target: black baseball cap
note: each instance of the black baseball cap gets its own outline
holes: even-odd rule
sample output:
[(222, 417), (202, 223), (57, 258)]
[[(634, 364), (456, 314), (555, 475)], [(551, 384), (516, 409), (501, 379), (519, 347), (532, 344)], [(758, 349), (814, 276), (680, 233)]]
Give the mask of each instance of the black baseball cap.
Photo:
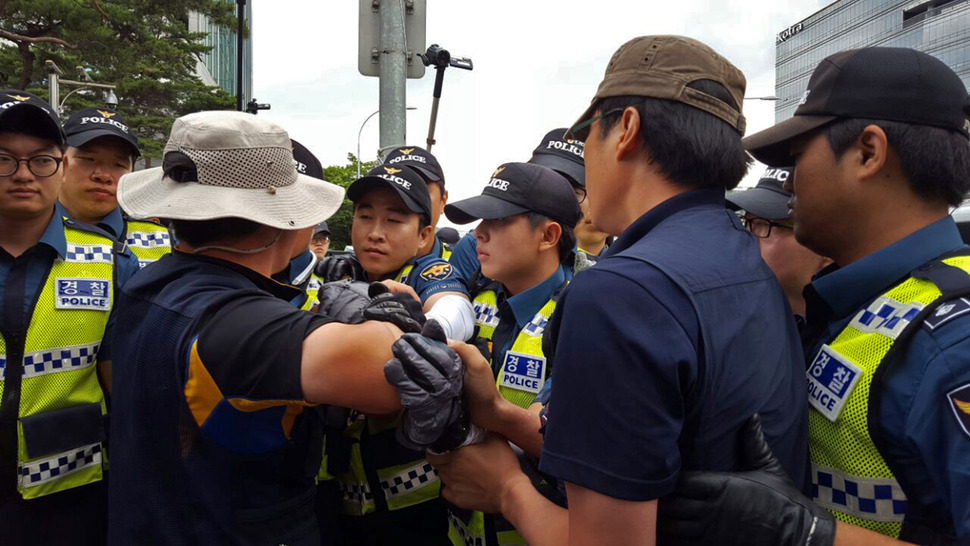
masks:
[(292, 152), (296, 169), (298, 173), (322, 180), (324, 180), (324, 173), (321, 161), (304, 146), (296, 140), (291, 139)]
[(765, 171), (755, 187), (747, 190), (730, 192), (726, 197), (727, 203), (734, 209), (742, 209), (756, 216), (769, 220), (787, 220), (790, 213), (788, 202), (793, 195), (784, 190), (783, 184), (794, 174), (794, 167), (788, 167), (780, 168), (772, 167)]
[(565, 175), (569, 181), (574, 182), (585, 189), (584, 141), (563, 138), (567, 128), (558, 128), (547, 133), (534, 151), (529, 163), (544, 166)]
[(386, 157), (383, 164), (397, 167), (404, 165), (409, 167), (417, 171), (427, 180), (440, 183), (443, 189), (445, 184), (443, 171), (436, 158), (428, 151), (420, 147), (414, 146), (404, 146), (393, 150)]
[(131, 130), (120, 113), (104, 109), (90, 107), (82, 109), (70, 116), (64, 125), (64, 130), (67, 144), (73, 147), (80, 147), (98, 138), (107, 137), (115, 138), (123, 142), (128, 146), (135, 157), (141, 156), (137, 137)]
[(456, 229), (451, 227), (444, 227), (440, 228), (436, 234), (437, 238), (441, 241), (448, 244), (453, 245), (457, 244), (460, 239), (460, 235)]
[(313, 231), (313, 235), (324, 232), (329, 234), (330, 232), (327, 222), (323, 221), (316, 226)]
[(840, 52), (825, 58), (812, 73), (807, 88), (792, 118), (744, 139), (745, 148), (758, 160), (768, 165), (781, 167), (795, 164), (790, 152), (790, 141), (839, 118), (859, 118), (892, 121), (950, 129), (970, 138), (970, 122), (966, 119), (970, 111), (970, 98), (959, 76), (939, 59), (922, 52), (906, 48), (871, 47)]
[(399, 195), (410, 211), (424, 216), (429, 224), (431, 220), (431, 203), (426, 183), (416, 171), (404, 166), (395, 167), (388, 165), (382, 165), (373, 169), (350, 185), (347, 191), (347, 198), (356, 203), (368, 192), (377, 187), (390, 187)]
[(528, 163), (507, 163), (498, 167), (480, 195), (449, 204), (445, 206), (445, 214), (449, 220), (458, 224), (465, 224), (480, 219), (496, 219), (528, 212), (535, 212), (573, 228), (581, 216), (581, 211), (571, 184), (560, 174), (546, 167)]
[(12, 89), (0, 90), (0, 132), (9, 132), (21, 133), (53, 141), (60, 146), (65, 143), (65, 137), (59, 119), (50, 104), (34, 95), (24, 91)]

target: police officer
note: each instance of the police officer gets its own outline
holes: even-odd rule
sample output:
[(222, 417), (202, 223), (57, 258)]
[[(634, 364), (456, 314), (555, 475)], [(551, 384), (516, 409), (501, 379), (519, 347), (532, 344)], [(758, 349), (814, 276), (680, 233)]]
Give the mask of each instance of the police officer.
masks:
[(105, 391), (99, 382), (98, 370), (108, 371), (112, 358), (111, 332), (116, 289), (139, 269), (134, 258), (101, 229), (73, 220), (56, 200), (62, 181), (64, 134), (52, 107), (32, 94), (17, 90), (0, 90), (0, 306), (0, 366), (2, 370), (0, 413), (0, 503), (4, 541), (19, 544), (104, 544), (106, 539), (105, 430), (102, 417), (106, 414)]
[(151, 220), (127, 218), (118, 206), (116, 195), (118, 181), (121, 176), (132, 171), (134, 162), (140, 155), (137, 138), (120, 113), (96, 108), (84, 108), (71, 116), (64, 124), (68, 147), (64, 164), (64, 180), (58, 200), (74, 219), (100, 227), (128, 246), (137, 257), (142, 268), (170, 251), (171, 241), (167, 228)]
[[(565, 511), (544, 499), (518, 469), (518, 462), (502, 440), (461, 448), (449, 458), (435, 461), (444, 484), (443, 497), (461, 506), (502, 512), (530, 544), (612, 544), (649, 543), (656, 534), (657, 500), (673, 491), (682, 469), (733, 469), (739, 463), (736, 435), (753, 412), (764, 413), (768, 439), (788, 472), (803, 483), (807, 466), (803, 365), (797, 333), (781, 288), (760, 257), (758, 247), (724, 203), (724, 191), (736, 186), (747, 169), (747, 157), (742, 147), (744, 76), (732, 64), (699, 41), (677, 36), (649, 36), (631, 39), (614, 54), (592, 104), (569, 133), (584, 143), (591, 214), (598, 228), (619, 237), (598, 265), (577, 276), (564, 291), (546, 331), (554, 345), (555, 384), (548, 406), (546, 428), (539, 469), (564, 483), (570, 506)], [(475, 359), (474, 350), (456, 345), (463, 360)]]
[(331, 239), (331, 235), (328, 224), (324, 221), (317, 225), (314, 229), (310, 244), (310, 249), (316, 256), (318, 260), (324, 258), (329, 250)]
[[(586, 177), (583, 156), (583, 142), (565, 137), (566, 128), (558, 128), (548, 132), (537, 146), (528, 162), (554, 170), (568, 181), (572, 187), (577, 201), (583, 208), (583, 216), (588, 216), (588, 207), (582, 204), (586, 201), (585, 181)], [(472, 233), (468, 233), (457, 244), (450, 260), (460, 277), (474, 290), (480, 289), (483, 284), (487, 283), (487, 279), (480, 279), (480, 266), (476, 251), (477, 240)], [(587, 253), (577, 251), (571, 259), (573, 265), (566, 270), (567, 279), (571, 279), (574, 273), (590, 267), (594, 257)]]
[[(545, 167), (527, 163), (507, 163), (496, 169), (481, 195), (446, 205), (445, 212), (450, 221), (461, 224), (482, 220), (474, 231), (483, 276), (492, 280), (473, 296), (477, 329), (476, 345), (489, 347), (491, 371), (487, 373), (491, 397), (474, 403), (485, 405), (503, 405), (503, 409), (489, 413), (504, 415), (501, 420), (477, 423), (483, 427), (503, 434), (537, 457), (541, 440), (537, 432), (536, 398), (549, 378), (550, 369), (542, 347), (543, 331), (556, 306), (559, 295), (567, 284), (564, 264), (572, 255), (576, 240), (571, 230), (582, 215), (573, 190), (563, 176)], [(520, 543), (522, 539), (504, 518), (457, 510), (449, 512), (451, 542), (457, 546), (493, 543), (504, 544)], [(531, 434), (515, 434), (532, 425)]]
[(804, 325), (805, 302), (802, 292), (817, 272), (831, 263), (830, 259), (820, 256), (797, 242), (794, 235), (794, 228), (789, 217), (788, 201), (792, 196), (783, 186), (793, 174), (794, 167), (769, 167), (763, 174), (755, 188), (729, 193), (726, 198), (728, 205), (742, 213), (741, 221), (758, 242), (762, 258), (775, 274), (785, 293), (793, 312), (800, 327)]
[(282, 128), (259, 117), (237, 112), (200, 112), (175, 120), (161, 167), (124, 175), (119, 186), (119, 203), (133, 215), (170, 218), (180, 246), (135, 277), (121, 294), (120, 315), (129, 331), (116, 339), (119, 364), (115, 378), (109, 543), (132, 544), (149, 540), (169, 544), (320, 544), (314, 504), (322, 441), (320, 422), (308, 408), (317, 404), (353, 406), (367, 412), (392, 413), (401, 407), (395, 392), (383, 379), (382, 366), (391, 356), (390, 345), (402, 332), (390, 323), (339, 324), (330, 317), (300, 311), (289, 302), (299, 291), (268, 278), (286, 265), (298, 238), (306, 245), (306, 231), (339, 208), (344, 192), (337, 186), (296, 173), (288, 135)]
[[(970, 157), (967, 89), (951, 68), (928, 54), (903, 48), (865, 48), (832, 54), (816, 68), (794, 117), (746, 139), (745, 145), (757, 159), (774, 166), (796, 164), (792, 205), (795, 238), (805, 246), (834, 260), (806, 289), (808, 343), (805, 348), (808, 365), (812, 503), (799, 496), (773, 472), (753, 472), (739, 480), (731, 476), (699, 476), (686, 493), (698, 511), (686, 510), (677, 519), (702, 542), (727, 527), (751, 535), (750, 521), (756, 520), (761, 543), (868, 544), (906, 541), (921, 544), (970, 543), (970, 380), (970, 305), (965, 297), (970, 287), (970, 258), (948, 209), (958, 205), (970, 189)], [(703, 500), (712, 485), (722, 492)]]
[[(407, 146), (394, 149), (385, 158), (384, 164), (395, 167), (406, 166), (415, 171), (426, 183), (431, 205), (431, 226), (436, 229), (438, 221), (447, 203), (448, 193), (445, 187), (445, 179), (443, 171), (435, 156), (423, 148), (416, 146)], [(435, 237), (421, 245), (418, 251), (418, 256), (429, 254), (445, 260), (450, 260), (452, 251)]]

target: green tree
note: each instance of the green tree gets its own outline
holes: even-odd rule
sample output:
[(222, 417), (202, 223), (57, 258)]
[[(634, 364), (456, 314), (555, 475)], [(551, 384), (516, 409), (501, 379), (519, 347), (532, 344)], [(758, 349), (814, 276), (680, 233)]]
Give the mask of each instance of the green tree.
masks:
[[(353, 216), (353, 205), (349, 200), (345, 199), (339, 210), (327, 221), (331, 232), (331, 249), (336, 250), (341, 250), (352, 243), (350, 233)], [(347, 157), (348, 165), (331, 166), (324, 169), (324, 179), (346, 189), (357, 178), (358, 160), (354, 154), (349, 153)], [(365, 173), (377, 166), (377, 161), (359, 163), (361, 173)]]
[[(194, 71), (200, 55), (212, 49), (202, 42), (206, 34), (188, 32), (189, 12), (200, 13), (219, 25), (235, 28), (234, 3), (221, 0), (0, 0), (0, 38), (11, 43), (0, 43), (0, 85), (28, 90), (48, 98), (45, 61), (52, 60), (65, 71), (79, 65), (98, 82), (116, 85), (120, 111), (137, 133), (147, 158), (159, 158), (172, 123), (176, 117), (200, 110), (235, 109), (234, 97), (217, 87), (207, 86), (196, 77)], [(66, 114), (86, 106), (102, 106), (99, 92), (81, 92), (72, 94), (65, 104)]]

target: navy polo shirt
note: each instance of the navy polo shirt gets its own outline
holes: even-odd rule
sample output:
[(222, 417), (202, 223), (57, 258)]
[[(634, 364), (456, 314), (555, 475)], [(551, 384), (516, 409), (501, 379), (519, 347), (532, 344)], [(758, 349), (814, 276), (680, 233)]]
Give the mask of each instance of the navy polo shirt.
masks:
[[(558, 288), (566, 282), (564, 268), (560, 265), (548, 278), (529, 289), (505, 299), (514, 317), (515, 325), (501, 347), (494, 347), (493, 356), (493, 369), (500, 367), (504, 359), (506, 352), (510, 350), (515, 340), (524, 327), (529, 324), (539, 311), (551, 298)], [(505, 295), (499, 295), (499, 301), (503, 300)]]
[[(970, 302), (965, 297), (939, 317), (930, 317), (912, 338), (906, 357), (887, 378), (880, 411), (879, 427), (886, 441), (889, 458), (897, 463), (900, 473), (899, 479), (909, 486), (906, 492), (909, 500), (926, 507), (943, 506), (952, 514), (956, 534), (963, 541), (970, 539), (970, 443), (970, 391)], [(810, 329), (823, 320), (822, 333), (808, 344), (806, 357), (814, 357), (822, 343), (830, 343), (861, 308), (909, 276), (911, 271), (941, 255), (960, 249), (963, 243), (954, 220), (948, 216), (896, 242), (845, 267), (830, 267), (817, 277), (806, 291), (807, 311)]]
[(644, 502), (673, 492), (680, 470), (728, 471), (737, 469), (737, 432), (753, 413), (762, 414), (767, 442), (796, 484), (807, 484), (807, 390), (799, 339), (787, 301), (774, 276), (761, 259), (757, 244), (725, 206), (722, 191), (706, 189), (682, 193), (649, 210), (625, 231), (596, 266), (575, 277), (562, 294), (546, 332), (554, 344), (555, 388), (551, 390), (540, 470), (556, 478), (620, 499)]
[(467, 232), (454, 247), (451, 256), (449, 260), (455, 269), (458, 275), (463, 281), (467, 282), (476, 272), (481, 267), (477, 257), (477, 242), (474, 236), (473, 232)]
[[(60, 203), (55, 203), (53, 214), (38, 243), (16, 259), (0, 247), (0, 302), (4, 302), (6, 297), (17, 297), (23, 299), (23, 312), (26, 317), (42, 288), (54, 259), (59, 258), (63, 259), (67, 252), (67, 245), (62, 217), (71, 217)], [(124, 255), (115, 255), (116, 286), (121, 287), (138, 271), (138, 263), (127, 248)], [(115, 312), (111, 312), (103, 340), (99, 350), (99, 360), (110, 360), (110, 332), (114, 322)], [(7, 280), (10, 272), (19, 263), (24, 264), (26, 274), (23, 287), (9, 287)], [(0, 313), (0, 329), (4, 327), (2, 313)]]

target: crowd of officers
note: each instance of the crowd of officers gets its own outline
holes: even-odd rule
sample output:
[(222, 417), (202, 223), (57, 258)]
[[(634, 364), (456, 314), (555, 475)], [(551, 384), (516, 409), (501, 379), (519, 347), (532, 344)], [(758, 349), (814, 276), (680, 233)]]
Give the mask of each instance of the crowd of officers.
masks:
[[(313, 154), (271, 121), (239, 112), (201, 112), (175, 120), (160, 167), (133, 172), (140, 150), (134, 132), (118, 112), (86, 107), (62, 124), (48, 103), (22, 90), (0, 90), (0, 518), (4, 544), (456, 544), (811, 544), (970, 543), (970, 256), (949, 213), (970, 191), (970, 97), (958, 76), (939, 60), (910, 49), (867, 48), (835, 53), (817, 66), (793, 118), (743, 139), (745, 76), (727, 60), (696, 39), (647, 35), (627, 42), (613, 55), (591, 105), (574, 124), (545, 134), (527, 161), (499, 165), (476, 197), (449, 203), (443, 168), (420, 146), (401, 146), (345, 191), (354, 206), (351, 253), (330, 253), (327, 220), (341, 205), (345, 190), (323, 180), (323, 167)], [(454, 224), (479, 224), (452, 246), (434, 235), (442, 213)], [(754, 156), (769, 166), (755, 189), (734, 192)]]

